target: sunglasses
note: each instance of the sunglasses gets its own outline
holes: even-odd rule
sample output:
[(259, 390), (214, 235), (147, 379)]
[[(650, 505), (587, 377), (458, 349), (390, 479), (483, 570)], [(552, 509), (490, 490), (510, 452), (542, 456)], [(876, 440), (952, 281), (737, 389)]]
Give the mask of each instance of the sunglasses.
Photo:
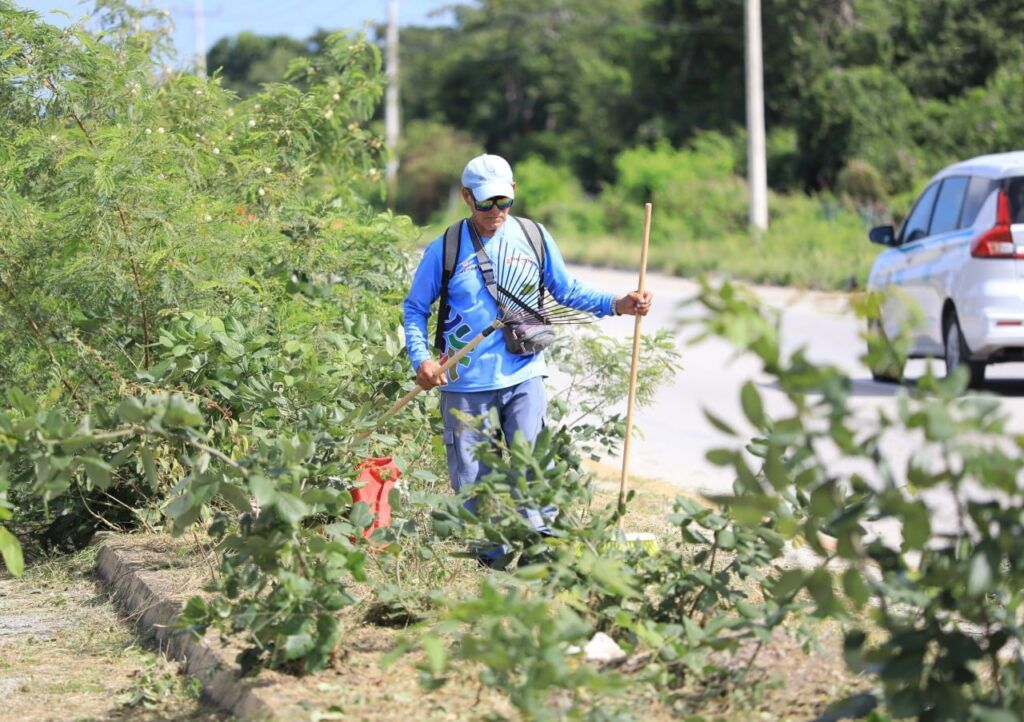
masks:
[(474, 197), (474, 205), (477, 210), (483, 212), (489, 211), (496, 206), (500, 210), (506, 210), (512, 207), (515, 199), (508, 198), (495, 197), (481, 201), (477, 201)]

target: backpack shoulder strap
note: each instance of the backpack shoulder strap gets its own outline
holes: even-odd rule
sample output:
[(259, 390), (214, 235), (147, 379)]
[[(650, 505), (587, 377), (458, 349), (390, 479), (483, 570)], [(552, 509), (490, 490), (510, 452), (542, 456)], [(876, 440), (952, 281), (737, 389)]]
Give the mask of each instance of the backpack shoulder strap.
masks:
[(448, 292), (449, 282), (454, 272), (458, 260), (461, 243), (461, 232), (463, 221), (459, 221), (450, 225), (444, 233), (443, 246), (443, 262), (439, 303), (437, 315), (437, 325), (435, 333), (434, 345), (439, 354), (445, 351), (443, 331), (449, 313)]
[(539, 224), (532, 219), (516, 216), (515, 219), (521, 227), (533, 250), (538, 261), (539, 279), (539, 295), (538, 300), (540, 308), (543, 308), (544, 295), (545, 257), (545, 250), (544, 239)]

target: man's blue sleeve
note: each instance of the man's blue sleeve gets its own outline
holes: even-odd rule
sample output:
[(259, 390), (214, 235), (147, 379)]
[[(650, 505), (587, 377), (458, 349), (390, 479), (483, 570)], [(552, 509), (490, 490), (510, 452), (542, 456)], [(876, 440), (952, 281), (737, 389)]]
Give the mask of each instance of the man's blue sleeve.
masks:
[(431, 347), (427, 329), (431, 306), (440, 294), (442, 267), (440, 243), (434, 242), (428, 246), (415, 273), (409, 292), (403, 304), (404, 318), (404, 329), (407, 348), (414, 372), (418, 372), (419, 367), (425, 360), (432, 358)]
[(600, 317), (614, 314), (613, 306), (617, 295), (602, 292), (588, 286), (568, 274), (564, 260), (557, 246), (546, 229), (541, 225), (545, 246), (545, 285), (553, 297), (563, 306), (592, 313)]

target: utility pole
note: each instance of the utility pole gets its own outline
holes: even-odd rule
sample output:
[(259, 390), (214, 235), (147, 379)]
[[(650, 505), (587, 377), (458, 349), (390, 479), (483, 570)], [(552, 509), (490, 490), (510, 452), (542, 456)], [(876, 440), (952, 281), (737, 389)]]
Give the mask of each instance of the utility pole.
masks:
[(194, 0), (193, 15), (193, 22), (195, 34), (196, 52), (196, 65), (197, 75), (201, 78), (206, 78), (206, 55), (205, 16), (203, 0)]
[(750, 224), (756, 232), (766, 231), (768, 227), (767, 184), (762, 56), (761, 5), (760, 0), (745, 0), (746, 72), (746, 106), (748, 141), (748, 178), (750, 198)]
[(399, 96), (399, 37), (398, 20), (399, 0), (388, 0), (388, 23), (386, 37), (386, 75), (387, 83), (385, 103), (385, 141), (389, 154), (386, 170), (386, 179), (388, 195), (388, 205), (393, 207), (396, 197), (398, 167), (399, 169), (398, 148), (400, 135)]

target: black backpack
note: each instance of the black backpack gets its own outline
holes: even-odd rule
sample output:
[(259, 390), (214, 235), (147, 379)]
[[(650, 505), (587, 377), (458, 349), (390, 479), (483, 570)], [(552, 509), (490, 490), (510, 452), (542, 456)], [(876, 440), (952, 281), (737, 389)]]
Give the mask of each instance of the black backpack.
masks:
[[(443, 329), (449, 313), (448, 286), (458, 260), (461, 243), (461, 228), (466, 219), (450, 225), (445, 231), (443, 243), (443, 266), (434, 345), (439, 354), (445, 352)], [(539, 226), (535, 221), (526, 218), (512, 217), (519, 224), (537, 257), (540, 283), (539, 288), (539, 302), (543, 306), (544, 286), (545, 250), (543, 236)]]

